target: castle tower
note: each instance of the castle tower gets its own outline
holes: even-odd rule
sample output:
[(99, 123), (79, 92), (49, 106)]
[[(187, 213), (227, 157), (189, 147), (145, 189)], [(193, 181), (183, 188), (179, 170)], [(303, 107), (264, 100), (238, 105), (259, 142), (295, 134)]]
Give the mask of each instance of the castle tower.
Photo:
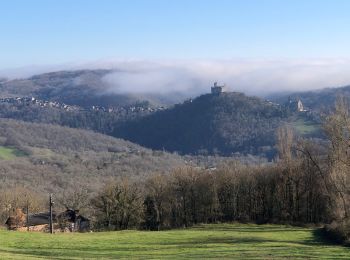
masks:
[(211, 88), (211, 94), (219, 94), (223, 92), (224, 92), (225, 86), (226, 85), (222, 85), (220, 86), (216, 83), (218, 82), (214, 82), (214, 84)]

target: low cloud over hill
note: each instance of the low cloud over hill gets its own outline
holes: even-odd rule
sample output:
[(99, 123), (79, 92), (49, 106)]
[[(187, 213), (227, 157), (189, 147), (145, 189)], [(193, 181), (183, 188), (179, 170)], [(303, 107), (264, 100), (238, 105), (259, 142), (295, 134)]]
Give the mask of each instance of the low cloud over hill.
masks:
[(317, 59), (281, 59), (277, 60), (259, 59), (204, 60), (131, 60), (117, 61), (113, 60), (83, 63), (71, 63), (62, 65), (48, 66), (25, 67), (20, 69), (4, 70), (0, 71), (0, 77), (26, 77), (35, 74), (57, 70), (98, 69), (108, 69), (113, 71), (103, 78), (105, 90), (119, 94), (141, 94), (166, 94), (181, 93), (189, 96), (193, 96), (207, 92), (207, 88), (214, 81), (219, 81), (225, 83), (233, 90), (244, 92), (248, 94), (265, 95), (273, 92), (307, 90), (317, 89), (325, 87), (347, 85), (350, 81), (350, 76), (348, 72), (350, 65), (350, 59), (334, 59), (319, 58)]

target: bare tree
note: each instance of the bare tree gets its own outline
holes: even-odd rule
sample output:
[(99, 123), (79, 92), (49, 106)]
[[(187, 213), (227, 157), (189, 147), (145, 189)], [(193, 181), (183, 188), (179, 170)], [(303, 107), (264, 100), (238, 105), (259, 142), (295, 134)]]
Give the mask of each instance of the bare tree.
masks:
[(324, 126), (325, 131), (330, 141), (328, 157), (329, 175), (328, 175), (331, 188), (335, 194), (336, 202), (342, 210), (341, 215), (345, 218), (349, 218), (350, 192), (350, 126), (349, 107), (345, 99), (346, 98), (338, 98), (335, 108), (335, 111), (329, 115), (326, 119)]

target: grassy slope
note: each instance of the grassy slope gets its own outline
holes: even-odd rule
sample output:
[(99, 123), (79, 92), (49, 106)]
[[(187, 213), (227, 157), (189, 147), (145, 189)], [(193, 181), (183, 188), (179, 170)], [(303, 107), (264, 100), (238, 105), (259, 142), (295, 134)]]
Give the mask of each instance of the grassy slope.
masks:
[(8, 147), (0, 146), (0, 159), (7, 160), (13, 159), (17, 157), (23, 156), (26, 155), (22, 152), (14, 148)]
[(324, 243), (313, 229), (290, 227), (278, 225), (260, 225), (221, 224), (219, 225), (203, 225), (187, 230), (176, 230), (156, 232), (126, 231), (102, 233), (70, 234), (57, 234), (53, 235), (38, 233), (27, 233), (0, 231), (0, 259), (35, 259), (39, 258), (48, 259), (86, 259), (103, 258), (107, 259), (124, 258), (205, 258), (214, 257), (218, 258), (255, 259), (350, 259), (350, 248)]
[(321, 132), (321, 125), (318, 123), (306, 117), (305, 115), (300, 114), (297, 116), (292, 118), (290, 125), (295, 129), (298, 134), (305, 137), (310, 136), (316, 136), (320, 134)]
[(318, 125), (313, 122), (309, 120), (305, 120), (305, 119), (300, 118), (294, 122), (293, 121), (293, 125), (299, 134), (303, 135), (301, 136), (313, 134), (319, 131), (319, 125)]

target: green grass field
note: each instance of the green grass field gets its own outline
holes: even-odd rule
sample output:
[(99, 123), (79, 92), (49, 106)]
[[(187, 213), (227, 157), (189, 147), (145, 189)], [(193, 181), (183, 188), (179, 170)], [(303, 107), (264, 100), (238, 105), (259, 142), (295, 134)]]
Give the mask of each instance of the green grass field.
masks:
[(320, 132), (321, 126), (318, 124), (302, 116), (299, 116), (292, 121), (291, 125), (294, 127), (298, 134), (302, 135), (303, 136), (309, 135), (316, 134), (319, 132)]
[(2, 146), (0, 146), (0, 159), (6, 160), (10, 160), (20, 156), (24, 156), (25, 155), (24, 152), (18, 150), (14, 148)]
[(186, 230), (176, 230), (155, 232), (139, 231), (126, 231), (93, 233), (53, 234), (0, 231), (0, 259), (96, 259), (145, 258), (149, 259), (178, 258), (199, 258), (206, 259), (210, 258), (259, 259), (350, 259), (350, 248), (327, 243), (318, 235), (315, 229), (291, 227), (276, 225), (230, 224), (217, 224), (213, 225), (202, 225)]

